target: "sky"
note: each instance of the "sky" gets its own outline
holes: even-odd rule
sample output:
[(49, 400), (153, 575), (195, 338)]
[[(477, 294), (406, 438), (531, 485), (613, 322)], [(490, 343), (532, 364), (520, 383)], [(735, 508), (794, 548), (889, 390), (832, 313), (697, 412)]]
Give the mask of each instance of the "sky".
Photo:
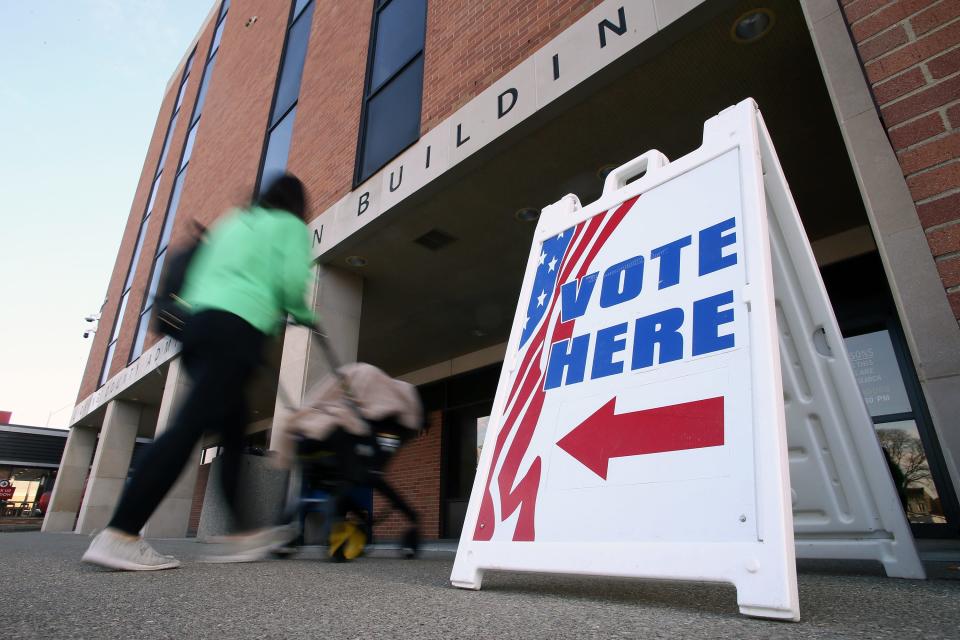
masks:
[[(0, 309), (0, 410), (13, 411), (12, 423), (67, 428), (92, 340), (81, 337), (89, 326), (84, 317), (100, 311), (167, 82), (214, 4), (212, 0), (0, 0)], [(110, 331), (109, 320), (100, 329)]]

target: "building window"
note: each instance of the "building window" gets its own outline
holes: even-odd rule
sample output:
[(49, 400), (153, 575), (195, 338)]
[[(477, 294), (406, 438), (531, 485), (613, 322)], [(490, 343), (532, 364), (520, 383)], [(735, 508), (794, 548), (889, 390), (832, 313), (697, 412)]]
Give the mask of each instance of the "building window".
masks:
[(110, 370), (133, 282), (141, 254), (148, 226), (157, 196), (165, 163), (190, 75), (196, 51), (194, 48), (185, 63), (173, 111), (169, 120), (163, 143), (151, 185), (151, 189), (138, 231), (131, 259), (125, 279), (120, 301), (114, 321), (110, 339), (99, 378), (98, 387), (103, 385), (109, 377)]
[(307, 5), (312, 1), (310, 0), (296, 0), (294, 4), (292, 19), (296, 19)]
[(110, 342), (105, 356), (104, 364), (98, 383), (98, 388), (102, 386), (107, 381), (109, 374), (109, 370), (116, 347), (116, 342)]
[(279, 119), (289, 111), (298, 100), (299, 93), (309, 38), (313, 8), (312, 2), (308, 9), (299, 15), (289, 29), (286, 50), (279, 78), (276, 97), (271, 120), (271, 126), (275, 125)]
[(164, 250), (169, 243), (172, 233), (173, 228), (186, 174), (186, 166), (177, 175), (171, 195), (168, 207), (168, 215), (166, 216), (157, 249), (158, 253)]
[(195, 142), (206, 95), (212, 74), (216, 55), (219, 48), (230, 0), (224, 0), (221, 5), (218, 21), (204, 68), (201, 83), (190, 120), (191, 125), (185, 141), (164, 219), (162, 231), (153, 263), (149, 285), (146, 290), (130, 355), (129, 362), (133, 362), (142, 354), (146, 341), (154, 301), (162, 275), (164, 260), (171, 238), (185, 179)]
[(158, 191), (161, 175), (162, 177), (162, 171), (156, 175), (156, 176), (151, 187), (151, 192), (148, 201), (148, 203), (145, 214), (145, 218), (151, 214), (154, 206)]
[[(174, 116), (178, 114), (185, 96), (185, 92), (187, 84), (187, 80), (191, 71), (195, 53), (195, 49), (191, 53), (186, 62), (183, 75), (175, 103), (174, 110)], [(172, 125), (169, 129), (173, 129)]]
[(152, 273), (145, 308), (152, 308), (155, 298), (159, 283), (159, 277), (162, 272), (165, 256), (167, 251), (164, 249), (156, 256), (154, 268)]
[[(137, 263), (141, 254), (143, 245), (145, 240), (147, 225), (149, 221), (149, 215), (142, 220), (135, 245), (132, 261), (133, 265)], [(135, 273), (134, 269), (129, 269), (124, 286), (124, 292), (128, 292), (132, 284)]]
[(293, 124), (296, 112), (296, 108), (290, 110), (280, 122), (269, 132), (263, 164), (261, 184), (268, 185), (277, 177), (285, 171), (289, 154), (292, 135)]
[(195, 123), (188, 132), (184, 149), (178, 171), (183, 169), (189, 161), (192, 154), (198, 127), (198, 123)]
[(357, 185), (367, 179), (419, 138), (423, 80), (423, 60), (426, 24), (426, 0), (380, 0), (375, 5), (365, 93), (363, 103), (356, 177)]
[(199, 118), (205, 99), (214, 67), (215, 60), (215, 56), (210, 58), (205, 67), (204, 73), (202, 77), (197, 99), (194, 109), (194, 116), (190, 124), (195, 124), (196, 120)]
[(175, 113), (171, 119), (161, 152), (160, 158), (158, 164), (159, 171), (162, 171), (168, 152), (170, 143), (176, 124), (178, 113)]
[(297, 0), (292, 4), (290, 21), (287, 32), (281, 64), (276, 85), (274, 101), (268, 124), (261, 169), (256, 192), (259, 193), (261, 185), (270, 184), (273, 179), (285, 171), (288, 159), (303, 70), (306, 56), (311, 28), (314, 4), (311, 0)]
[(137, 358), (142, 352), (144, 347), (147, 334), (147, 330), (149, 326), (149, 320), (152, 307), (150, 307), (143, 311), (140, 316), (137, 327), (133, 350)]
[(215, 55), (219, 48), (222, 37), (224, 26), (225, 28), (225, 20), (221, 19), (218, 24), (215, 31), (212, 42), (210, 53), (211, 58)]

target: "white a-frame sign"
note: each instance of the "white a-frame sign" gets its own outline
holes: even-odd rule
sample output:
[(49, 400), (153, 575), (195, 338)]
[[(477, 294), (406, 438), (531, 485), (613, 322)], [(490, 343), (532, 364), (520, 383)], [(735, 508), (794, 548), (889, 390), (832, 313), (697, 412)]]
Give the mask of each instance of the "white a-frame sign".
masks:
[(749, 99), (707, 121), (701, 148), (673, 162), (653, 150), (609, 174), (601, 199), (585, 208), (571, 195), (544, 210), (537, 228), (451, 579), (455, 586), (479, 590), (484, 569), (492, 569), (725, 582), (735, 584), (742, 614), (799, 620), (792, 505), (797, 511), (797, 549), (804, 556), (876, 558), (899, 576), (922, 571), (850, 366), (802, 225), (756, 105)]

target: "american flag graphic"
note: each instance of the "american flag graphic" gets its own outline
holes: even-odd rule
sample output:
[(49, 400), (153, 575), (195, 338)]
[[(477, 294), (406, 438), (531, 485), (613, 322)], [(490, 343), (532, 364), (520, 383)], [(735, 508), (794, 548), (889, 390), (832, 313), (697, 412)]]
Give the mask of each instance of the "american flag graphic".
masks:
[(491, 540), (498, 525), (520, 510), (512, 537), (514, 541), (535, 541), (535, 518), (537, 497), (541, 482), (542, 459), (538, 456), (521, 468), (540, 418), (547, 392), (544, 391), (545, 355), (549, 344), (572, 337), (575, 320), (561, 322), (558, 302), (562, 284), (581, 278), (588, 273), (595, 257), (637, 201), (635, 196), (615, 208), (594, 216), (542, 243), (530, 296), (525, 307), (525, 316), (518, 348), (518, 358), (521, 363), (508, 383), (510, 389), (500, 424), (473, 537), (478, 541)]

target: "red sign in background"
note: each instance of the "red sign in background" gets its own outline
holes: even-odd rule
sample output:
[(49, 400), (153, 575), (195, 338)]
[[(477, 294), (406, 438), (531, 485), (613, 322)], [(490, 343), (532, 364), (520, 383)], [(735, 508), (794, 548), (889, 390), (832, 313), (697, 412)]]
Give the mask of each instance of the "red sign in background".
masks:
[(7, 500), (11, 499), (15, 491), (15, 487), (13, 485), (9, 485), (4, 487), (0, 487), (0, 500)]

